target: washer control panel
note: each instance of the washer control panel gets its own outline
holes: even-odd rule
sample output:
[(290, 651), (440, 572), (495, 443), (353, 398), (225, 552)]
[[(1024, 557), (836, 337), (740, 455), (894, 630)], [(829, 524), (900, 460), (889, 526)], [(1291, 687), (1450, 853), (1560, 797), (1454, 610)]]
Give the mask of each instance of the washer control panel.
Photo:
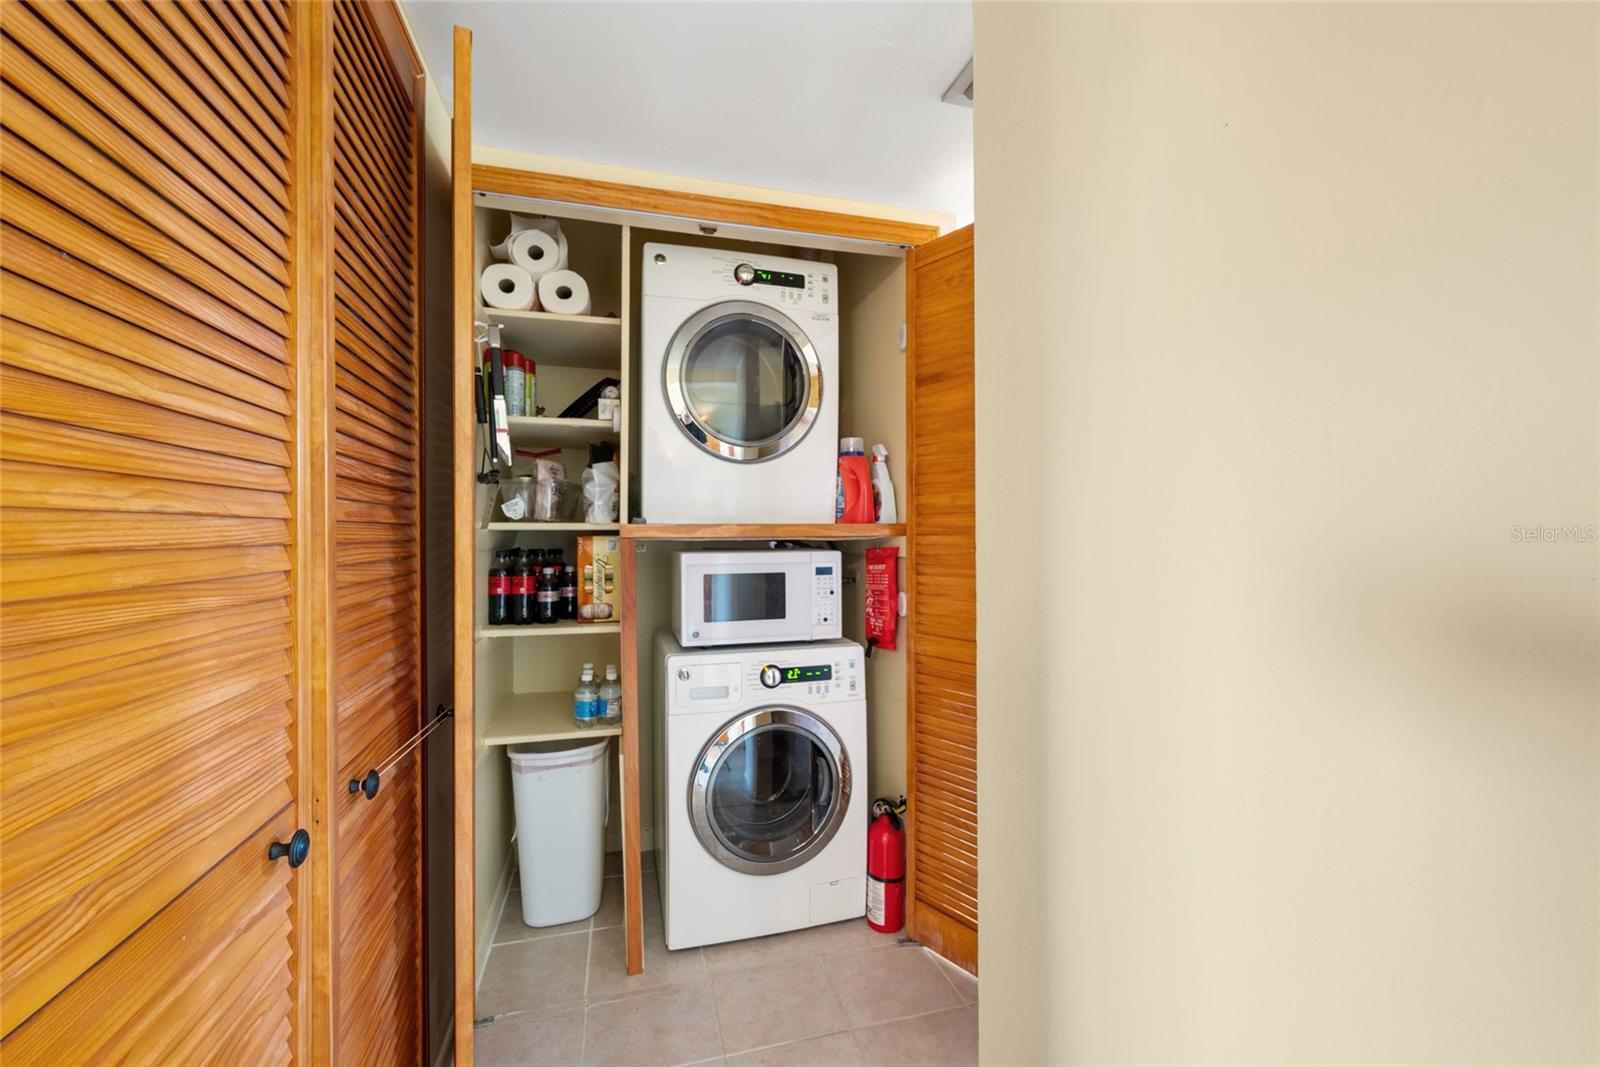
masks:
[(751, 666), (745, 680), (752, 690), (758, 687), (771, 691), (776, 698), (815, 701), (858, 699), (864, 695), (864, 676), (863, 657), (856, 646), (843, 647), (818, 644), (813, 655), (797, 654), (776, 659), (772, 662)]
[(667, 656), (664, 682), (670, 689), (667, 705), (668, 714), (692, 714), (715, 711), (733, 712), (766, 703), (800, 705), (865, 700), (865, 658), (862, 646), (852, 641), (836, 639), (808, 643), (701, 651), (676, 649)]

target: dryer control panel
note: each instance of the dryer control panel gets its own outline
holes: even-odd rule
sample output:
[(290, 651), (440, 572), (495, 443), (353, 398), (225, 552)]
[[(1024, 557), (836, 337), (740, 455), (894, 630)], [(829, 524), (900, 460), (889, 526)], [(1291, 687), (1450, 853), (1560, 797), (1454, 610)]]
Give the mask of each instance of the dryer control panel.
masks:
[(674, 296), (701, 300), (726, 299), (752, 299), (782, 309), (828, 313), (837, 310), (837, 267), (829, 263), (764, 256), (738, 252), (651, 243), (644, 245), (643, 293), (647, 296)]

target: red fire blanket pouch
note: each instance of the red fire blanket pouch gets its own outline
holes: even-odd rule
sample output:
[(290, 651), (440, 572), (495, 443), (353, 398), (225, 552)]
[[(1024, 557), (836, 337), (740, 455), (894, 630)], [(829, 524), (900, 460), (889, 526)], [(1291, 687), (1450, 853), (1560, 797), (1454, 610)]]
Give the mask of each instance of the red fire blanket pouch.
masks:
[(867, 650), (869, 657), (874, 649), (895, 650), (899, 599), (897, 568), (899, 549), (895, 547), (875, 547), (867, 549), (865, 577), (865, 615)]

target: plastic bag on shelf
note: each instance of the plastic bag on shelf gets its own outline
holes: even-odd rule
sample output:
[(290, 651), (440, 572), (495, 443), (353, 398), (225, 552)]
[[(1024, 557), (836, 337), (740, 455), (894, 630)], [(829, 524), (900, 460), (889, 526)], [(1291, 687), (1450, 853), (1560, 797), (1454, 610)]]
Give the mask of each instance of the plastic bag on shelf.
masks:
[(605, 461), (586, 468), (582, 475), (582, 495), (584, 510), (584, 521), (596, 524), (608, 524), (617, 522), (620, 513), (619, 500), (620, 474), (618, 466), (614, 461)]

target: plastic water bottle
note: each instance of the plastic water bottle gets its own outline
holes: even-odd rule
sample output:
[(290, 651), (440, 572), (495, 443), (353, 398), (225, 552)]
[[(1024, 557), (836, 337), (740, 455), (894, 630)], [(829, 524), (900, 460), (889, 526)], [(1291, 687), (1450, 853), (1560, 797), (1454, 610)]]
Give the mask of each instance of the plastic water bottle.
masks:
[(574, 694), (574, 710), (575, 724), (581, 728), (591, 728), (599, 722), (601, 708), (599, 691), (596, 687), (594, 665), (586, 662), (583, 666), (579, 685)]
[(617, 666), (613, 664), (606, 667), (605, 680), (599, 689), (600, 709), (600, 722), (607, 726), (619, 726), (622, 720), (622, 695)]

